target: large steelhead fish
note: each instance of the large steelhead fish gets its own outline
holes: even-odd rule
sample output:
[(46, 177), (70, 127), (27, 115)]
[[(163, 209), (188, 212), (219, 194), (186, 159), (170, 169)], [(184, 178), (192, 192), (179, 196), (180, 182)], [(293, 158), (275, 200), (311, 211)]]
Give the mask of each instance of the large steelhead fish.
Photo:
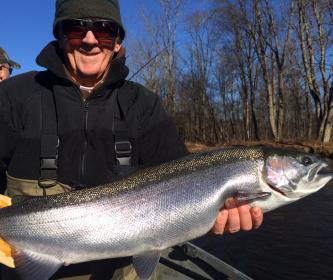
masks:
[(148, 279), (158, 262), (161, 250), (204, 235), (212, 228), (218, 212), (228, 197), (233, 196), (240, 200), (245, 200), (260, 207), (266, 212), (299, 199), (319, 190), (333, 177), (332, 173), (323, 172), (328, 165), (325, 161), (313, 155), (269, 148), (257, 147), (253, 148), (237, 147), (190, 155), (180, 159), (152, 168), (140, 170), (129, 177), (107, 185), (45, 197), (39, 197), (15, 203), (10, 206), (0, 209), (0, 235), (4, 242), (3, 256), (14, 259), (12, 265), (7, 261), (7, 265), (16, 267), (23, 279), (48, 279), (63, 265), (101, 259), (133, 256), (133, 263), (140, 279)]

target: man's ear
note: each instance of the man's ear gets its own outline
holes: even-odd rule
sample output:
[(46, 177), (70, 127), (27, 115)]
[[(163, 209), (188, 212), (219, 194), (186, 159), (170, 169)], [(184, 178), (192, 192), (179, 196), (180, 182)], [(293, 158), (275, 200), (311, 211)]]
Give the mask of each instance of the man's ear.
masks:
[(116, 43), (114, 48), (114, 52), (118, 53), (121, 48), (121, 44)]

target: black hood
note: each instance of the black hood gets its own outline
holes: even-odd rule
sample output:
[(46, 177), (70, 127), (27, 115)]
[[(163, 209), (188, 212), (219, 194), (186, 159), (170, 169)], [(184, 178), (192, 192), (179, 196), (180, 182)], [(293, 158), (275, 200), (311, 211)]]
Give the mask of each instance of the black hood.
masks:
[[(44, 48), (36, 58), (36, 62), (38, 65), (47, 69), (55, 75), (60, 78), (69, 80), (67, 76), (64, 69), (65, 59), (63, 51), (60, 47), (58, 41), (52, 41)], [(123, 49), (118, 56), (112, 60), (109, 70), (104, 83), (105, 85), (116, 83), (125, 80), (129, 72), (129, 68), (125, 65), (126, 59), (124, 53), (125, 53)]]

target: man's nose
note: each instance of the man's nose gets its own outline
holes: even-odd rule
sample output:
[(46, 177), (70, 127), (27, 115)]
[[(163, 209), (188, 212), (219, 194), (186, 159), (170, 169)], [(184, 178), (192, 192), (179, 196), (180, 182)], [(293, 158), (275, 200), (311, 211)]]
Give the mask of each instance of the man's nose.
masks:
[(95, 36), (91, 30), (88, 30), (88, 31), (85, 36), (82, 40), (83, 43), (90, 44), (97, 44), (98, 42), (98, 41)]

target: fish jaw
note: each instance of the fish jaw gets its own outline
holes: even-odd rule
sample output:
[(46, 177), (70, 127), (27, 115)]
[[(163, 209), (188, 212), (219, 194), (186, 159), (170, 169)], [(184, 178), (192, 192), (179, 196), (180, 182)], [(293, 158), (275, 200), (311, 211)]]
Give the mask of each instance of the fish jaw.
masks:
[(325, 163), (321, 163), (323, 164), (318, 165), (318, 167), (314, 172), (314, 179), (312, 179), (312, 187), (310, 188), (308, 187), (309, 183), (309, 181), (305, 179), (301, 180), (298, 186), (297, 191), (293, 194), (301, 198), (307, 196), (318, 191), (322, 188), (330, 181), (333, 179), (333, 173), (331, 169), (329, 173), (324, 172), (326, 173), (321, 174), (322, 170), (327, 168), (329, 166)]
[(277, 155), (267, 157), (266, 162), (258, 167), (260, 186), (262, 190), (272, 194), (268, 197), (251, 204), (261, 207), (265, 213), (281, 206), (291, 203), (311, 194), (316, 192), (322, 188), (333, 178), (333, 173), (331, 169), (330, 172), (320, 172), (328, 167), (325, 160), (313, 155), (308, 155), (300, 153), (293, 156)]

